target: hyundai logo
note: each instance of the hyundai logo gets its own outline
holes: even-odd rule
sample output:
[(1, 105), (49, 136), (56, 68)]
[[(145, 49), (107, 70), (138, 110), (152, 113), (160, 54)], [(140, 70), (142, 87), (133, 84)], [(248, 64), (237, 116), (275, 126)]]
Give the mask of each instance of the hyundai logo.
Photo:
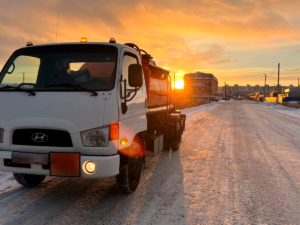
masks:
[(39, 143), (43, 142), (46, 142), (48, 140), (48, 136), (46, 134), (40, 133), (36, 133), (31, 136), (32, 140), (36, 142), (41, 142)]

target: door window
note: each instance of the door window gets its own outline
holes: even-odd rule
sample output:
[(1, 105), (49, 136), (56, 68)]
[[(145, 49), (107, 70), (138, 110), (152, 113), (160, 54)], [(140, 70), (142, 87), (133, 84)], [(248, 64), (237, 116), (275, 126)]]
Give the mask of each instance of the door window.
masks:
[[(124, 82), (126, 78), (126, 89), (130, 91), (130, 90), (134, 90), (134, 88), (129, 86), (128, 81), (128, 73), (129, 65), (133, 64), (137, 64), (138, 62), (137, 58), (134, 56), (130, 54), (125, 54), (123, 58), (122, 69), (122, 78)], [(124, 97), (124, 89), (122, 92), (122, 97)], [(123, 82), (122, 88), (124, 88), (124, 84)]]

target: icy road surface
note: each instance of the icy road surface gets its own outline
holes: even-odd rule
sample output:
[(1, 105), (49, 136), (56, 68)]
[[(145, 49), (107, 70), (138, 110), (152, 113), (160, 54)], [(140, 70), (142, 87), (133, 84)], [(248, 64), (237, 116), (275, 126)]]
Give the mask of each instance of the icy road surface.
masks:
[(0, 200), (0, 224), (134, 224), (300, 224), (300, 115), (290, 110), (277, 109), (248, 101), (237, 101), (233, 102), (221, 102), (195, 111), (187, 110), (189, 115), (182, 145), (179, 152), (172, 152), (164, 151), (159, 155), (148, 162), (138, 189), (134, 194), (125, 196), (119, 194), (114, 183), (114, 179), (98, 180), (86, 180), (74, 178), (49, 178), (39, 186), (31, 189), (22, 188), (10, 179), (11, 175), (6, 173), (1, 173), (0, 178), (1, 185)]

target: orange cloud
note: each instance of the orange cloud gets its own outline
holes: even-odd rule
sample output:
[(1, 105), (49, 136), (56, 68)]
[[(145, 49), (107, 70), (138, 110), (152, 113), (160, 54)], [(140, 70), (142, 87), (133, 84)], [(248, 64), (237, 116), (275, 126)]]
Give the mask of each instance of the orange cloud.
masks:
[[(276, 62), (264, 65), (255, 65), (275, 56), (270, 50), (290, 45), (300, 45), (300, 17), (299, 13), (300, 6), (297, 0), (287, 0), (283, 2), (279, 0), (190, 0), (186, 1), (178, 0), (159, 0), (145, 1), (129, 0), (125, 2), (120, 0), (105, 1), (101, 0), (91, 0), (87, 2), (76, 0), (69, 1), (55, 0), (44, 1), (32, 0), (1, 1), (0, 18), (1, 39), (0, 50), (0, 67), (14, 50), (25, 45), (28, 40), (36, 44), (56, 42), (57, 11), (60, 7), (58, 34), (58, 42), (78, 42), (81, 36), (87, 36), (89, 41), (108, 41), (110, 37), (115, 37), (118, 43), (134, 42), (151, 54), (158, 63), (174, 72), (182, 74), (198, 70), (215, 72), (221, 82), (226, 79), (235, 79), (235, 83), (242, 82), (260, 82), (258, 78), (250, 77), (253, 68), (274, 67)], [(270, 57), (261, 56), (252, 50), (265, 51)], [(229, 71), (237, 75), (233, 78), (227, 75)], [(243, 57), (248, 54), (250, 59)], [(249, 63), (246, 67), (245, 62)], [(291, 54), (290, 58), (295, 55)]]

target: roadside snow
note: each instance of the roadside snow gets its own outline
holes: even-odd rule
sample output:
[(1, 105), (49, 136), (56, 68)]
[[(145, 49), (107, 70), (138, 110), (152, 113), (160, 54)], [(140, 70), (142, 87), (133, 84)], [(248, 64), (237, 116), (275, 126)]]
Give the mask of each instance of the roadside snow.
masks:
[(181, 110), (181, 112), (187, 115), (188, 116), (190, 116), (196, 113), (205, 109), (210, 106), (220, 103), (230, 102), (234, 102), (236, 100), (231, 99), (227, 101), (223, 100), (219, 100), (218, 102), (213, 102), (209, 104), (206, 104), (190, 108), (186, 108)]
[(258, 102), (257, 104), (261, 105), (265, 108), (272, 109), (284, 114), (290, 115), (291, 116), (295, 116), (300, 118), (300, 109), (293, 108), (284, 106), (280, 104), (277, 104), (277, 105), (273, 103), (269, 102)]
[(0, 194), (4, 192), (6, 192), (10, 190), (20, 186), (15, 180), (12, 173), (8, 172), (1, 172), (0, 170)]
[(212, 105), (217, 104), (217, 102), (213, 102), (209, 104), (206, 104), (190, 108), (186, 108), (181, 110), (182, 113), (188, 115), (186, 116), (190, 116), (198, 112), (203, 110)]
[(235, 100), (234, 99), (230, 99), (230, 100), (225, 101), (227, 100), (219, 100), (219, 102), (234, 102)]

